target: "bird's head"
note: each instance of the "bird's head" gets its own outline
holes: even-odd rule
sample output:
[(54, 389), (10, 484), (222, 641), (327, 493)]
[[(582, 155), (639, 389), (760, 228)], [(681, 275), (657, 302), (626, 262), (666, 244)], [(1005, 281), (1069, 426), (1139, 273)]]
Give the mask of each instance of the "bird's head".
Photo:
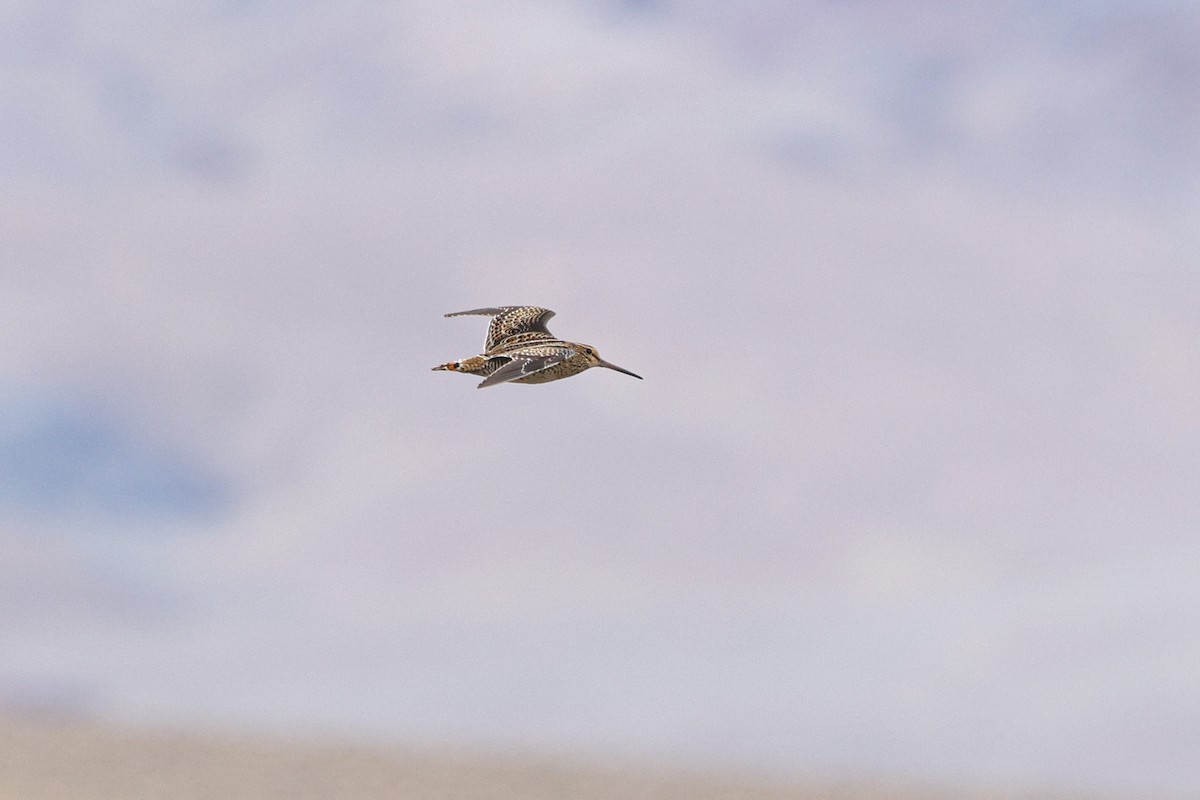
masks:
[(611, 369), (642, 380), (641, 376), (623, 368), (608, 362), (600, 358), (598, 351), (593, 347), (589, 345), (580, 345), (579, 352), (587, 362), (589, 367), (602, 367)]

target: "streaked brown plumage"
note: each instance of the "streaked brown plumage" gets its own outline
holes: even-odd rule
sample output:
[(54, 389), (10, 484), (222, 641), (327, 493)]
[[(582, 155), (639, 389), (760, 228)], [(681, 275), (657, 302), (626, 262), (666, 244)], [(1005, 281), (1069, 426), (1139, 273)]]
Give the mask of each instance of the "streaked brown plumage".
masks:
[(596, 366), (608, 368), (641, 379), (638, 375), (601, 359), (592, 346), (557, 339), (546, 327), (546, 322), (555, 315), (552, 310), (530, 306), (506, 306), (451, 313), (444, 316), (483, 315), (492, 317), (482, 354), (439, 365), (433, 369), (468, 373), (485, 377), (479, 388), (510, 382), (521, 383), (542, 383), (569, 377)]

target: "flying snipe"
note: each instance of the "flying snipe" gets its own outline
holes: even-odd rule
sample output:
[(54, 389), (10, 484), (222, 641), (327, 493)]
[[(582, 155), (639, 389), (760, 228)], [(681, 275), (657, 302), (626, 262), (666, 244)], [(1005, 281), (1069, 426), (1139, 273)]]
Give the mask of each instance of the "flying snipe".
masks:
[(444, 316), (483, 315), (491, 317), (483, 354), (435, 366), (433, 370), (445, 370), (485, 376), (478, 389), (507, 382), (528, 383), (542, 383), (569, 377), (596, 366), (612, 369), (640, 379), (638, 375), (601, 359), (594, 347), (558, 339), (547, 330), (546, 323), (556, 313), (544, 308), (528, 306), (506, 306), (451, 313)]

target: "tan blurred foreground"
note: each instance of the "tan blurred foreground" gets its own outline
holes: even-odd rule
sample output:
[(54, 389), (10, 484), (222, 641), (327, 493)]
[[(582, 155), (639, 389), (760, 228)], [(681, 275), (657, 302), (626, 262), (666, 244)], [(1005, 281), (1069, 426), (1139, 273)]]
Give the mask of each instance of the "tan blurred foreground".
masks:
[(0, 800), (153, 800), (307, 798), (418, 800), (437, 798), (444, 800), (611, 800), (615, 799), (662, 800), (891, 800), (949, 798), (997, 798), (999, 794), (903, 791), (891, 786), (859, 787), (810, 787), (773, 785), (734, 775), (603, 768), (567, 764), (410, 753), (377, 748), (159, 732), (118, 731), (80, 724), (58, 724), (0, 720)]

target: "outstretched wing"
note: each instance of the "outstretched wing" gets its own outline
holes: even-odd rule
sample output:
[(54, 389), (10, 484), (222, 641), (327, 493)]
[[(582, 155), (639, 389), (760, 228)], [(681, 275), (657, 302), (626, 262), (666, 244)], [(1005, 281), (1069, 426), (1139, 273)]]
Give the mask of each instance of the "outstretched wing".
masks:
[(553, 317), (555, 312), (544, 308), (528, 306), (507, 306), (505, 307), (484, 308), (447, 314), (444, 316), (449, 317), (465, 315), (483, 315), (492, 317), (489, 327), (484, 352), (490, 351), (510, 337), (522, 334), (536, 334), (524, 337), (527, 342), (542, 338), (553, 338), (546, 326), (546, 321)]
[(512, 356), (510, 361), (499, 368), (479, 384), (477, 388), (483, 388), (513, 381), (528, 377), (563, 362), (577, 354), (574, 349), (564, 348), (545, 348), (542, 352), (535, 354), (520, 354)]

